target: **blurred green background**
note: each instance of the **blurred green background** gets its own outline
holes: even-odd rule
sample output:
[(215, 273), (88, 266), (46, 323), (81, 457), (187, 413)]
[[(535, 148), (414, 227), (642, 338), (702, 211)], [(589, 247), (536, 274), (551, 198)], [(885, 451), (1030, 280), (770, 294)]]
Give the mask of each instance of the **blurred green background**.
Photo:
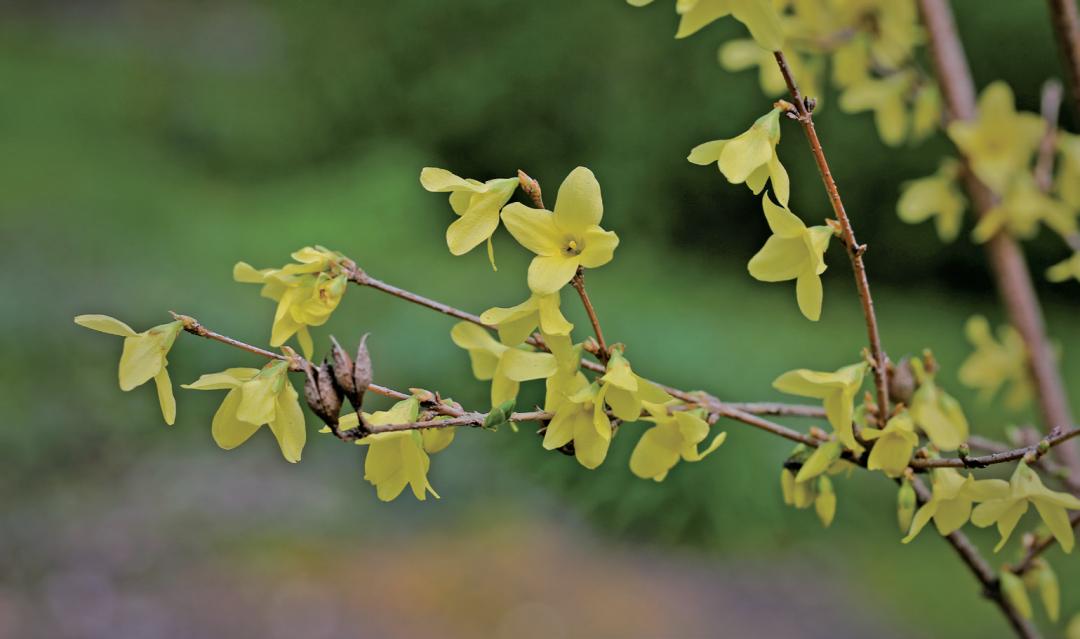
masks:
[[(266, 344), (274, 306), (229, 277), (234, 261), (280, 266), (294, 249), (316, 242), (344, 251), (376, 277), (473, 311), (524, 300), (527, 256), (502, 229), (494, 239), (500, 270), (492, 273), (481, 251), (453, 259), (442, 238), (452, 215), (443, 196), (424, 193), (416, 177), (429, 164), (482, 180), (526, 170), (545, 186), (550, 202), (561, 179), (577, 164), (592, 167), (604, 188), (605, 225), (623, 238), (614, 263), (589, 274), (590, 289), (610, 339), (627, 343), (636, 370), (650, 377), (734, 400), (779, 400), (769, 382), (790, 367), (831, 369), (858, 359), (865, 335), (845, 255), (832, 247), (822, 322), (805, 322), (795, 307), (793, 286), (761, 284), (746, 276), (745, 263), (769, 233), (749, 190), (684, 159), (699, 142), (736, 134), (769, 108), (753, 72), (730, 75), (715, 64), (716, 47), (742, 31), (729, 19), (686, 41), (675, 41), (670, 2), (635, 11), (620, 0), (404, 2), (92, 2), (27, 0), (0, 7), (0, 237), (4, 238), (0, 390), (6, 421), (0, 439), (0, 637), (345, 636), (964, 636), (1004, 634), (1000, 618), (944, 544), (929, 531), (908, 547), (898, 544), (892, 483), (867, 475), (839, 481), (837, 521), (823, 532), (812, 512), (784, 508), (777, 479), (789, 445), (731, 422), (726, 445), (702, 464), (681, 464), (662, 485), (637, 480), (626, 467), (637, 426), (624, 428), (603, 468), (587, 472), (571, 458), (543, 452), (533, 431), (460, 432), (452, 448), (434, 457), (430, 479), (444, 499), (381, 504), (362, 477), (362, 453), (312, 432), (301, 465), (285, 464), (267, 431), (231, 453), (215, 448), (208, 428), (219, 394), (178, 391), (179, 421), (165, 428), (149, 387), (122, 395), (114, 380), (120, 341), (73, 326), (75, 313), (108, 313), (140, 329), (164, 322), (170, 308), (251, 343)], [(961, 326), (975, 312), (1002, 319), (979, 249), (964, 239), (944, 248), (929, 225), (905, 226), (893, 213), (900, 182), (931, 173), (949, 144), (940, 136), (919, 147), (884, 148), (869, 115), (841, 115), (827, 94), (817, 125), (867, 256), (887, 350), (894, 357), (932, 347), (945, 368), (939, 380), (966, 404), (975, 432), (993, 437), (1034, 417), (975, 402), (954, 374), (968, 351)], [(450, 320), (371, 291), (352, 289), (316, 344), (322, 351), (331, 333), (352, 344), (368, 330), (379, 383), (429, 387), (479, 407), (488, 396), (448, 337)], [(1035, 111), (1042, 80), (1060, 74), (1043, 3), (1031, 0), (994, 6), (966, 0), (954, 3), (980, 85), (1001, 77), (1015, 86), (1020, 106)], [(798, 129), (786, 122), (780, 152), (793, 181), (792, 208), (809, 221), (826, 218), (829, 207)], [(1077, 284), (1041, 285), (1069, 380), (1080, 380)], [(258, 364), (242, 353), (182, 335), (169, 360), (176, 384), (222, 368)], [(1080, 569), (1049, 553), (1063, 581), (1065, 617), (1080, 609)], [(1029, 245), (1034, 272), (1064, 257), (1051, 237)], [(542, 401), (534, 383), (520, 401)], [(994, 535), (972, 531), (987, 551)]]

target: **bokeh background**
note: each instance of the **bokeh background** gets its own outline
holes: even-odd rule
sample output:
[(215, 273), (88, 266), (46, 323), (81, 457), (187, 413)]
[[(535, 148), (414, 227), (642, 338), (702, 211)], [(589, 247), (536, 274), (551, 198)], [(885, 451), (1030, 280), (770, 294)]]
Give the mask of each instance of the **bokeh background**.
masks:
[[(416, 176), (428, 164), (486, 180), (526, 169), (550, 194), (573, 166), (588, 165), (603, 184), (607, 226), (623, 238), (614, 263), (589, 274), (590, 289), (610, 339), (627, 343), (636, 369), (647, 376), (737, 400), (778, 399), (770, 380), (791, 367), (830, 369), (856, 360), (865, 336), (845, 256), (832, 247), (822, 322), (810, 324), (797, 313), (792, 286), (760, 284), (746, 276), (745, 263), (769, 233), (749, 191), (684, 160), (691, 146), (739, 132), (769, 107), (752, 72), (731, 75), (716, 66), (716, 48), (741, 28), (727, 19), (689, 40), (675, 41), (670, 2), (635, 11), (620, 0), (401, 2), (204, 2), (23, 0), (0, 6), (0, 230), (3, 270), (0, 393), (0, 637), (350, 637), (967, 636), (1004, 634), (998, 614), (933, 531), (902, 547), (894, 520), (895, 485), (877, 477), (840, 480), (837, 521), (823, 532), (812, 512), (784, 508), (777, 479), (789, 445), (731, 422), (728, 443), (704, 463), (681, 464), (662, 485), (637, 480), (626, 467), (635, 436), (619, 436), (604, 467), (588, 472), (571, 458), (543, 452), (533, 431), (460, 432), (452, 448), (434, 457), (431, 478), (442, 500), (379, 502), (362, 477), (362, 452), (312, 432), (301, 465), (285, 464), (267, 431), (231, 453), (214, 447), (208, 428), (219, 394), (181, 391), (177, 425), (164, 427), (149, 386), (123, 395), (114, 381), (120, 341), (73, 326), (73, 314), (101, 311), (141, 329), (165, 321), (169, 309), (194, 315), (218, 330), (260, 345), (267, 342), (273, 305), (229, 277), (234, 261), (279, 266), (296, 247), (319, 242), (348, 253), (374, 276), (474, 311), (524, 299), (527, 256), (502, 229), (494, 239), (500, 270), (492, 273), (481, 251), (452, 259), (442, 237), (452, 217), (444, 197), (423, 192)], [(978, 402), (955, 379), (964, 356), (963, 321), (975, 312), (1002, 319), (979, 249), (965, 239), (943, 247), (929, 225), (904, 226), (893, 213), (900, 183), (932, 172), (948, 145), (941, 135), (917, 147), (883, 148), (868, 115), (844, 116), (825, 94), (818, 126), (868, 259), (887, 349), (894, 357), (931, 347), (945, 368), (939, 380), (965, 403), (976, 433), (995, 436), (1034, 417)], [(378, 382), (397, 387), (434, 387), (471, 406), (487, 398), (448, 336), (451, 321), (375, 292), (353, 289), (316, 342), (321, 351), (332, 333), (351, 344), (369, 330)], [(1043, 2), (954, 2), (980, 86), (1001, 77), (1014, 86), (1020, 106), (1036, 111), (1040, 83), (1059, 72)], [(1074, 396), (1080, 395), (1079, 285), (1040, 285)], [(828, 216), (828, 205), (798, 129), (788, 122), (779, 151), (793, 179), (793, 209), (810, 221)], [(182, 335), (169, 363), (176, 384), (254, 357)], [(1049, 553), (1064, 583), (1065, 617), (1080, 609), (1080, 569), (1055, 550)], [(1064, 255), (1045, 237), (1028, 245), (1035, 273)], [(535, 384), (522, 394), (522, 404), (541, 398)], [(993, 534), (972, 531), (987, 551)]]

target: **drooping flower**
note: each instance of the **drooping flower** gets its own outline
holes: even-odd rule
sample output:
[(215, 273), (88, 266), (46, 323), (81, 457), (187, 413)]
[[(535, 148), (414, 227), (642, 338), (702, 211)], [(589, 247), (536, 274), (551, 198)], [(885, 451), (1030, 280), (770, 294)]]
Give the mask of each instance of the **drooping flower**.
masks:
[(939, 533), (944, 536), (961, 528), (970, 518), (974, 502), (984, 502), (1003, 498), (1008, 495), (1009, 483), (999, 479), (977, 480), (970, 474), (963, 476), (956, 469), (948, 468), (933, 469), (932, 498), (917, 511), (906, 536), (902, 539), (902, 543), (908, 543), (918, 535), (928, 522), (932, 519)]
[(568, 336), (574, 327), (562, 314), (560, 308), (561, 301), (559, 292), (550, 294), (544, 295), (533, 294), (525, 302), (509, 308), (494, 307), (483, 312), (479, 318), (485, 324), (497, 327), (500, 340), (507, 345), (512, 346), (523, 343), (538, 327), (544, 335)]
[[(720, 18), (731, 15), (744, 24), (754, 39), (762, 48), (772, 51), (780, 49), (783, 43), (783, 35), (779, 15), (774, 7), (772, 0), (676, 0), (676, 11), (681, 17), (675, 38), (685, 38)], [(650, 4), (654, 0), (628, 0), (629, 4), (640, 7)]]
[(918, 437), (914, 431), (914, 423), (909, 413), (905, 411), (889, 419), (884, 429), (864, 428), (862, 434), (865, 440), (875, 442), (867, 462), (867, 470), (882, 470), (888, 477), (899, 477), (904, 471), (918, 442)]
[(670, 403), (653, 403), (648, 401), (643, 404), (649, 415), (642, 420), (656, 424), (644, 432), (635, 447), (630, 460), (630, 469), (638, 477), (659, 482), (666, 478), (667, 474), (681, 459), (688, 462), (699, 461), (718, 448), (726, 440), (726, 432), (718, 433), (704, 450), (699, 450), (698, 445), (708, 437), (709, 426), (698, 411), (669, 411)]
[(554, 293), (571, 280), (579, 267), (596, 268), (609, 262), (619, 241), (617, 235), (600, 227), (603, 211), (600, 187), (593, 173), (585, 167), (577, 167), (565, 179), (559, 189), (554, 212), (529, 207), (519, 203), (510, 203), (502, 210), (502, 219), (506, 227), (519, 243), (537, 255), (528, 267), (528, 287), (536, 294), (543, 295)]
[(291, 255), (297, 263), (289, 264), (279, 269), (256, 269), (244, 262), (239, 262), (234, 266), (233, 277), (238, 282), (263, 284), (261, 295), (278, 302), (271, 334), (271, 346), (281, 346), (295, 334), (305, 355), (310, 358), (314, 349), (312, 339), (308, 327), (324, 325), (337, 307), (347, 287), (347, 276), (343, 270), (344, 256), (322, 247), (305, 247)]
[(986, 87), (978, 98), (978, 118), (968, 121), (954, 121), (947, 126), (948, 135), (968, 159), (973, 171), (986, 185), (999, 194), (1004, 193), (1014, 177), (1021, 172), (1025, 171), (1045, 131), (1045, 124), (1037, 114), (1016, 111), (1012, 89), (1005, 82), (995, 81)]
[(988, 321), (983, 316), (972, 316), (965, 324), (966, 337), (975, 349), (962, 364), (958, 372), (959, 380), (966, 386), (980, 391), (980, 399), (988, 402), (1003, 386), (1007, 386), (1004, 402), (1007, 407), (1017, 410), (1025, 406), (1032, 396), (1032, 384), (1028, 367), (1027, 351), (1021, 335), (1012, 327), (1005, 324), (998, 329), (998, 339), (994, 338)]
[[(781, 474), (781, 485), (784, 503), (799, 509), (804, 509), (813, 506), (818, 517), (824, 527), (828, 527), (834, 519), (836, 508), (836, 497), (830, 477), (825, 474), (817, 474), (810, 478), (798, 481), (795, 473), (785, 467)], [(834, 468), (829, 469), (829, 473), (842, 472), (842, 463), (837, 461)]]
[(633, 373), (629, 362), (619, 349), (612, 349), (606, 368), (606, 372), (599, 380), (603, 399), (611, 407), (613, 415), (625, 421), (636, 421), (641, 415), (643, 402), (662, 404), (672, 399), (663, 389)]
[(897, 204), (898, 215), (902, 221), (913, 224), (921, 222), (933, 217), (938, 235), (943, 242), (952, 242), (958, 235), (961, 227), (963, 214), (967, 203), (956, 182), (960, 169), (959, 163), (952, 159), (944, 159), (936, 173), (930, 176), (910, 181), (904, 184), (902, 193)]
[(1070, 553), (1074, 545), (1074, 532), (1066, 510), (1080, 510), (1080, 500), (1068, 493), (1052, 491), (1046, 488), (1039, 476), (1022, 460), (1017, 466), (1009, 482), (1008, 494), (1002, 498), (983, 502), (972, 511), (971, 522), (979, 527), (986, 527), (996, 523), (1001, 539), (994, 551), (999, 551), (1006, 543), (1019, 520), (1028, 510), (1029, 504), (1034, 505), (1043, 521), (1066, 553)]
[(75, 323), (89, 329), (125, 338), (119, 365), (119, 384), (122, 391), (129, 391), (154, 378), (159, 402), (164, 420), (169, 426), (175, 422), (176, 404), (167, 367), (167, 355), (183, 326), (182, 322), (176, 321), (156, 326), (138, 334), (126, 324), (114, 318), (104, 315), (89, 314), (74, 317)]
[(1080, 281), (1080, 252), (1076, 252), (1069, 258), (1050, 267), (1046, 273), (1046, 277), (1052, 282), (1063, 282), (1069, 279), (1075, 279)]
[(218, 373), (202, 375), (197, 381), (181, 387), (196, 390), (229, 390), (213, 418), (212, 435), (216, 443), (225, 450), (230, 450), (244, 443), (263, 425), (268, 425), (287, 461), (294, 463), (299, 462), (306, 439), (304, 418), (297, 393), (287, 378), (288, 362), (276, 360), (262, 369), (246, 368), (232, 368)]
[(777, 282), (795, 279), (798, 306), (803, 315), (814, 322), (820, 318), (823, 292), (820, 276), (826, 269), (824, 255), (834, 231), (827, 226), (808, 227), (787, 208), (775, 205), (765, 193), (762, 199), (764, 212), (773, 235), (769, 237), (762, 249), (752, 257), (748, 264), (749, 273), (756, 279), (767, 282)]
[(579, 371), (571, 375), (559, 376), (554, 385), (550, 385), (545, 411), (555, 413), (547, 427), (542, 445), (547, 451), (562, 447), (572, 441), (575, 456), (580, 464), (589, 469), (596, 469), (605, 460), (613, 434), (612, 427), (604, 408), (604, 403), (599, 384), (589, 382)]
[[(415, 497), (419, 500), (425, 500), (428, 492), (439, 498), (426, 476), (430, 467), (430, 455), (445, 449), (454, 439), (454, 427), (377, 433), (366, 436), (356, 441), (357, 445), (368, 446), (365, 462), (364, 479), (376, 487), (378, 498), (383, 501), (391, 501), (401, 494), (406, 485), (410, 486)], [(415, 396), (397, 403), (388, 410), (364, 414), (365, 422), (374, 426), (411, 423), (417, 421), (419, 412), (419, 403)], [(344, 429), (354, 427), (360, 422), (357, 415), (353, 413), (342, 418), (341, 425)]]
[(790, 190), (790, 183), (788, 175), (776, 153), (776, 147), (780, 139), (779, 119), (782, 109), (777, 107), (755, 121), (751, 128), (734, 138), (706, 142), (692, 149), (688, 157), (691, 163), (704, 166), (715, 162), (724, 176), (731, 184), (745, 183), (756, 194), (761, 193), (767, 181), (771, 181), (773, 191), (781, 205), (787, 206)]
[(491, 179), (484, 183), (473, 179), (464, 179), (444, 169), (425, 167), (420, 173), (420, 182), (425, 189), (431, 192), (449, 192), (451, 209), (460, 217), (448, 227), (446, 234), (447, 245), (452, 254), (459, 256), (467, 253), (486, 240), (490, 263), (495, 267), (492, 237), (498, 226), (500, 211), (513, 195), (520, 183), (518, 178)]
[(554, 355), (508, 346), (493, 338), (487, 330), (469, 322), (460, 322), (451, 329), (451, 337), (456, 345), (468, 351), (474, 375), (479, 380), (492, 380), (491, 397), (492, 406), (497, 406), (505, 402), (516, 398), (520, 382), (546, 378), (554, 374), (556, 370), (556, 361)]
[(822, 399), (828, 420), (832, 426), (838, 439), (847, 447), (858, 453), (864, 450), (854, 438), (853, 428), (854, 400), (862, 386), (867, 364), (861, 363), (844, 367), (832, 373), (798, 369), (783, 374), (773, 382), (773, 387), (782, 392), (807, 397)]
[(1010, 235), (1022, 239), (1032, 239), (1037, 233), (1041, 222), (1063, 237), (1076, 233), (1078, 229), (1074, 211), (1068, 205), (1042, 192), (1029, 174), (1023, 174), (1013, 180), (1001, 201), (982, 216), (972, 233), (973, 240), (980, 243), (988, 240), (1001, 230), (1007, 231)]
[(926, 371), (920, 359), (912, 358), (910, 363), (918, 382), (918, 387), (911, 399), (910, 413), (917, 426), (922, 429), (937, 448), (944, 451), (956, 450), (969, 436), (969, 426), (959, 402), (936, 384), (934, 375)]

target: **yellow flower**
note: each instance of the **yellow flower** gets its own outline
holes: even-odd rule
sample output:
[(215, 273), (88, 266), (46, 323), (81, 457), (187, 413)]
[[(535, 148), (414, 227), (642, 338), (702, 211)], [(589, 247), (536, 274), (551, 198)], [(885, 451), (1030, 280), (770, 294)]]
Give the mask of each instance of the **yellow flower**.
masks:
[(914, 79), (910, 73), (901, 72), (880, 79), (868, 78), (859, 83), (848, 88), (840, 95), (839, 104), (841, 110), (848, 113), (856, 113), (864, 111), (873, 111), (877, 130), (882, 141), (889, 146), (897, 146), (906, 139), (909, 127), (909, 121), (906, 100)]
[(823, 294), (820, 276), (826, 269), (824, 255), (833, 232), (828, 226), (807, 227), (799, 218), (786, 208), (774, 204), (766, 194), (762, 199), (764, 212), (773, 235), (769, 237), (762, 249), (748, 263), (749, 274), (756, 279), (767, 282), (777, 282), (795, 279), (798, 306), (804, 317), (816, 322), (820, 316)]
[[(828, 527), (834, 518), (836, 509), (836, 498), (830, 478), (823, 474), (817, 474), (808, 479), (798, 480), (791, 470), (784, 468), (781, 474), (781, 486), (785, 504), (801, 510), (813, 506), (818, 517), (824, 527)], [(842, 462), (836, 462), (833, 468), (828, 469), (831, 475), (843, 471)]]
[(732, 139), (717, 140), (701, 144), (691, 150), (688, 159), (691, 163), (704, 166), (716, 162), (721, 172), (732, 184), (745, 183), (756, 194), (761, 192), (767, 180), (771, 181), (773, 190), (782, 205), (787, 206), (790, 189), (789, 178), (776, 153), (776, 146), (780, 139), (779, 120), (781, 109), (775, 108), (754, 122), (750, 129)]
[(910, 543), (932, 518), (939, 533), (944, 536), (961, 528), (968, 520), (971, 514), (974, 502), (982, 502), (1004, 498), (1008, 494), (1009, 487), (1008, 483), (1000, 479), (977, 480), (970, 474), (963, 476), (956, 470), (951, 468), (933, 469), (933, 497), (917, 511), (906, 536), (902, 539), (902, 543)]
[(497, 327), (500, 340), (507, 345), (512, 346), (523, 343), (538, 326), (545, 336), (557, 335), (568, 336), (573, 328), (560, 311), (561, 299), (558, 292), (545, 295), (532, 294), (528, 300), (516, 306), (508, 308), (494, 307), (483, 312), (479, 318), (485, 324)]
[(915, 447), (918, 445), (918, 437), (914, 431), (914, 422), (906, 411), (889, 419), (884, 429), (864, 428), (862, 433), (865, 440), (870, 441), (876, 440), (868, 459), (867, 466), (868, 470), (882, 470), (888, 477), (899, 477), (907, 466)]
[(274, 361), (260, 370), (252, 368), (231, 368), (219, 373), (202, 375), (197, 381), (181, 387), (196, 390), (229, 390), (213, 418), (212, 433), (215, 442), (223, 449), (230, 450), (244, 443), (264, 424), (269, 426), (286, 460), (293, 463), (299, 462), (306, 439), (305, 424), (297, 393), (287, 379), (288, 365), (285, 361)]
[(1064, 238), (1077, 232), (1075, 213), (1069, 206), (1043, 193), (1038, 187), (1030, 175), (1024, 174), (1014, 179), (1003, 198), (981, 218), (972, 233), (973, 240), (980, 243), (988, 240), (1003, 229), (1015, 237), (1023, 239), (1031, 239), (1036, 235), (1040, 222), (1047, 225)]
[(119, 386), (124, 391), (129, 391), (154, 378), (160, 406), (165, 421), (169, 426), (175, 422), (176, 405), (167, 368), (167, 355), (183, 325), (179, 320), (154, 327), (138, 334), (126, 324), (110, 316), (90, 314), (75, 316), (75, 324), (97, 331), (125, 338), (119, 366)]
[(912, 358), (911, 364), (918, 382), (918, 388), (913, 395), (910, 409), (911, 415), (917, 425), (922, 429), (937, 448), (944, 451), (955, 450), (969, 437), (969, 425), (958, 401), (935, 384), (934, 376), (926, 372), (921, 361), (917, 358)]
[(773, 387), (782, 392), (807, 397), (822, 399), (828, 420), (832, 426), (838, 438), (843, 444), (857, 453), (863, 450), (854, 438), (852, 422), (854, 410), (854, 400), (861, 388), (867, 367), (865, 362), (844, 367), (832, 373), (812, 371), (805, 369), (794, 370), (783, 374), (773, 382)]
[(513, 195), (519, 184), (518, 178), (493, 179), (483, 183), (472, 179), (464, 179), (444, 169), (425, 167), (420, 173), (422, 187), (431, 192), (450, 192), (450, 207), (459, 218), (450, 225), (446, 233), (447, 245), (453, 255), (464, 255), (483, 242), (487, 242), (489, 259), (494, 269), (495, 265), (491, 238), (498, 226), (500, 210)]
[[(739, 39), (726, 42), (719, 50), (718, 56), (721, 67), (729, 71), (736, 72), (758, 66), (759, 83), (765, 96), (776, 97), (786, 94), (788, 90), (786, 82), (777, 65), (773, 53), (761, 48), (755, 41), (748, 39)], [(822, 105), (820, 82), (822, 67), (820, 58), (815, 57), (805, 58), (797, 53), (789, 52), (786, 57), (790, 72), (797, 82), (804, 95), (814, 96), (817, 101), (815, 113), (821, 109)]]
[(973, 170), (980, 180), (997, 193), (1003, 193), (1015, 175), (1025, 170), (1045, 131), (1045, 125), (1039, 115), (1015, 111), (1013, 91), (1003, 81), (996, 81), (985, 88), (979, 97), (977, 118), (970, 121), (955, 121), (947, 126), (948, 135), (969, 161)]
[(451, 329), (452, 341), (458, 346), (468, 351), (474, 375), (478, 380), (491, 380), (491, 402), (493, 407), (516, 398), (520, 382), (551, 377), (556, 371), (556, 361), (554, 356), (549, 353), (541, 353), (521, 348), (513, 348), (495, 340), (487, 330), (469, 322), (460, 322)]
[[(779, 17), (771, 0), (676, 0), (676, 11), (682, 17), (675, 38), (685, 38), (720, 18), (731, 15), (744, 24), (754, 39), (761, 47), (770, 51), (779, 50), (783, 44), (783, 34)], [(629, 4), (640, 7), (650, 4), (654, 0), (628, 0)]]
[(961, 227), (963, 213), (967, 204), (956, 183), (960, 168), (959, 163), (951, 159), (944, 159), (936, 173), (930, 176), (905, 183), (897, 205), (898, 215), (902, 221), (913, 224), (921, 222), (933, 217), (938, 235), (945, 242), (952, 242), (958, 235)]
[(966, 386), (980, 391), (980, 398), (984, 401), (991, 399), (1003, 385), (1009, 386), (1004, 399), (1006, 406), (1016, 410), (1022, 408), (1032, 397), (1032, 389), (1027, 360), (1027, 351), (1021, 336), (1013, 327), (1006, 325), (999, 328), (998, 335), (1000, 342), (994, 338), (987, 320), (981, 316), (973, 316), (966, 322), (965, 331), (969, 342), (976, 348), (962, 364), (958, 372), (959, 380)]
[(547, 210), (531, 208), (519, 203), (508, 204), (503, 210), (502, 218), (506, 227), (519, 243), (536, 254), (528, 269), (528, 285), (533, 292), (542, 295), (554, 293), (572, 279), (578, 267), (596, 268), (609, 262), (619, 241), (617, 235), (600, 227), (603, 211), (600, 187), (593, 173), (587, 168), (577, 167), (569, 174), (560, 187), (553, 213)]
[(709, 425), (697, 411), (668, 411), (670, 404), (645, 402), (644, 406), (649, 414), (644, 420), (656, 424), (642, 434), (631, 456), (630, 469), (638, 477), (661, 482), (680, 459), (689, 462), (699, 461), (719, 447), (726, 440), (726, 431), (716, 435), (705, 450), (699, 451), (698, 446), (709, 434)]
[(1080, 252), (1076, 252), (1069, 258), (1050, 267), (1046, 273), (1046, 277), (1052, 282), (1063, 282), (1071, 278), (1080, 281)]
[(1060, 155), (1055, 183), (1055, 189), (1059, 197), (1070, 206), (1074, 208), (1080, 208), (1080, 136), (1059, 131), (1057, 135), (1057, 143)]
[[(408, 484), (418, 500), (425, 500), (427, 491), (440, 498), (427, 479), (427, 473), (430, 467), (429, 455), (443, 450), (453, 441), (454, 428), (440, 428), (378, 433), (357, 440), (355, 444), (369, 446), (365, 460), (365, 479), (376, 487), (378, 498), (383, 501), (393, 501)], [(363, 414), (367, 423), (373, 425), (403, 424), (417, 421), (419, 410), (419, 401), (414, 397), (396, 403), (390, 410)], [(341, 418), (341, 427), (348, 428), (356, 426), (359, 422), (358, 416), (354, 413)]]
[(560, 448), (573, 440), (575, 456), (581, 465), (589, 469), (596, 469), (606, 457), (613, 434), (611, 425), (604, 408), (604, 401), (598, 384), (592, 384), (579, 372), (572, 375), (560, 376), (549, 392), (545, 411), (555, 413), (546, 429), (542, 446), (548, 450)]
[(261, 295), (278, 302), (271, 334), (271, 346), (281, 346), (295, 334), (306, 357), (310, 358), (313, 352), (313, 343), (308, 327), (324, 325), (340, 302), (347, 287), (347, 276), (342, 269), (343, 256), (322, 247), (306, 247), (292, 254), (297, 263), (287, 265), (279, 269), (267, 269), (257, 270), (245, 262), (239, 262), (234, 266), (233, 277), (238, 282), (263, 284)]
[(994, 551), (999, 551), (1006, 543), (1019, 520), (1028, 511), (1029, 503), (1034, 505), (1043, 521), (1066, 553), (1070, 553), (1074, 545), (1074, 535), (1067, 511), (1080, 509), (1080, 500), (1068, 493), (1051, 491), (1044, 486), (1037, 474), (1021, 460), (1010, 479), (1007, 497), (983, 502), (973, 510), (971, 518), (972, 523), (979, 527), (986, 527), (996, 523), (1001, 539)]
[(615, 416), (625, 421), (636, 421), (641, 415), (643, 402), (662, 404), (672, 399), (666, 392), (654, 384), (634, 374), (629, 363), (618, 349), (612, 351), (604, 375), (600, 378), (601, 394)]

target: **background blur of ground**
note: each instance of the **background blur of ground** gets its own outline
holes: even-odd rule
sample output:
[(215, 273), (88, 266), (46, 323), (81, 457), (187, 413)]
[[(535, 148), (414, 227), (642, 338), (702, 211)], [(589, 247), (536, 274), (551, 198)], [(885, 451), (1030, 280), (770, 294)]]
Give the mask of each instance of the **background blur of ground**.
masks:
[[(6, 275), (0, 297), (0, 408), (0, 637), (380, 636), (611, 637), (700, 636), (999, 636), (1000, 621), (959, 564), (930, 532), (902, 547), (893, 520), (895, 488), (884, 479), (838, 480), (838, 519), (824, 532), (812, 514), (783, 508), (777, 478), (789, 446), (732, 423), (726, 445), (704, 463), (680, 465), (663, 484), (635, 480), (625, 466), (635, 437), (619, 436), (604, 467), (590, 473), (568, 458), (541, 451), (532, 432), (464, 433), (433, 460), (431, 480), (444, 499), (380, 504), (362, 477), (362, 453), (312, 433), (301, 465), (284, 464), (266, 431), (231, 453), (213, 447), (208, 424), (220, 396), (178, 390), (179, 422), (163, 427), (150, 388), (121, 394), (114, 380), (119, 341), (72, 326), (74, 314), (103, 311), (140, 328), (162, 323), (171, 308), (252, 343), (265, 344), (273, 306), (229, 277), (233, 261), (276, 266), (301, 245), (322, 243), (350, 254), (377, 277), (474, 311), (523, 300), (526, 256), (502, 230), (496, 237), (497, 274), (479, 252), (454, 260), (445, 251), (446, 202), (417, 186), (419, 168), (431, 164), (482, 178), (529, 170), (552, 195), (562, 176), (579, 163), (594, 168), (604, 188), (605, 224), (623, 238), (615, 262), (589, 275), (590, 289), (611, 339), (627, 343), (636, 369), (652, 378), (738, 400), (778, 399), (769, 382), (787, 368), (834, 368), (857, 359), (865, 335), (843, 253), (830, 251), (823, 321), (811, 325), (797, 314), (792, 286), (758, 284), (745, 275), (745, 263), (768, 234), (753, 197), (683, 158), (693, 144), (738, 132), (769, 107), (752, 74), (729, 75), (714, 65), (716, 45), (739, 32), (733, 23), (677, 43), (668, 6), (634, 11), (621, 2), (471, 0), (454, 3), (293, 3), (21, 2), (0, 7), (0, 261)], [(894, 356), (932, 347), (944, 367), (939, 380), (964, 402), (976, 432), (991, 436), (1033, 417), (975, 401), (954, 375), (967, 353), (961, 326), (972, 313), (1001, 318), (977, 248), (963, 239), (944, 249), (929, 226), (905, 227), (893, 214), (899, 183), (932, 172), (946, 143), (884, 151), (867, 116), (844, 116), (826, 95), (818, 124), (867, 253), (887, 347)], [(437, 388), (470, 406), (483, 403), (487, 390), (468, 375), (466, 356), (449, 342), (447, 320), (369, 291), (350, 290), (331, 323), (316, 334), (320, 351), (331, 333), (350, 343), (367, 331), (381, 384)], [(980, 84), (1002, 76), (1016, 87), (1021, 107), (1035, 109), (1039, 84), (1058, 67), (1040, 3), (1016, 3), (986, 11), (968, 0), (956, 3)], [(1080, 369), (1077, 284), (1047, 288), (1048, 318), (1076, 398)], [(827, 204), (796, 128), (786, 126), (780, 152), (793, 178), (793, 208), (809, 219), (827, 216)], [(254, 359), (182, 336), (169, 362), (175, 383)], [(1080, 608), (1080, 570), (1054, 550), (1066, 618)], [(1035, 273), (1062, 255), (1042, 237), (1031, 246)], [(989, 551), (992, 534), (974, 530), (974, 538)], [(540, 401), (539, 389), (529, 387), (521, 403)]]

